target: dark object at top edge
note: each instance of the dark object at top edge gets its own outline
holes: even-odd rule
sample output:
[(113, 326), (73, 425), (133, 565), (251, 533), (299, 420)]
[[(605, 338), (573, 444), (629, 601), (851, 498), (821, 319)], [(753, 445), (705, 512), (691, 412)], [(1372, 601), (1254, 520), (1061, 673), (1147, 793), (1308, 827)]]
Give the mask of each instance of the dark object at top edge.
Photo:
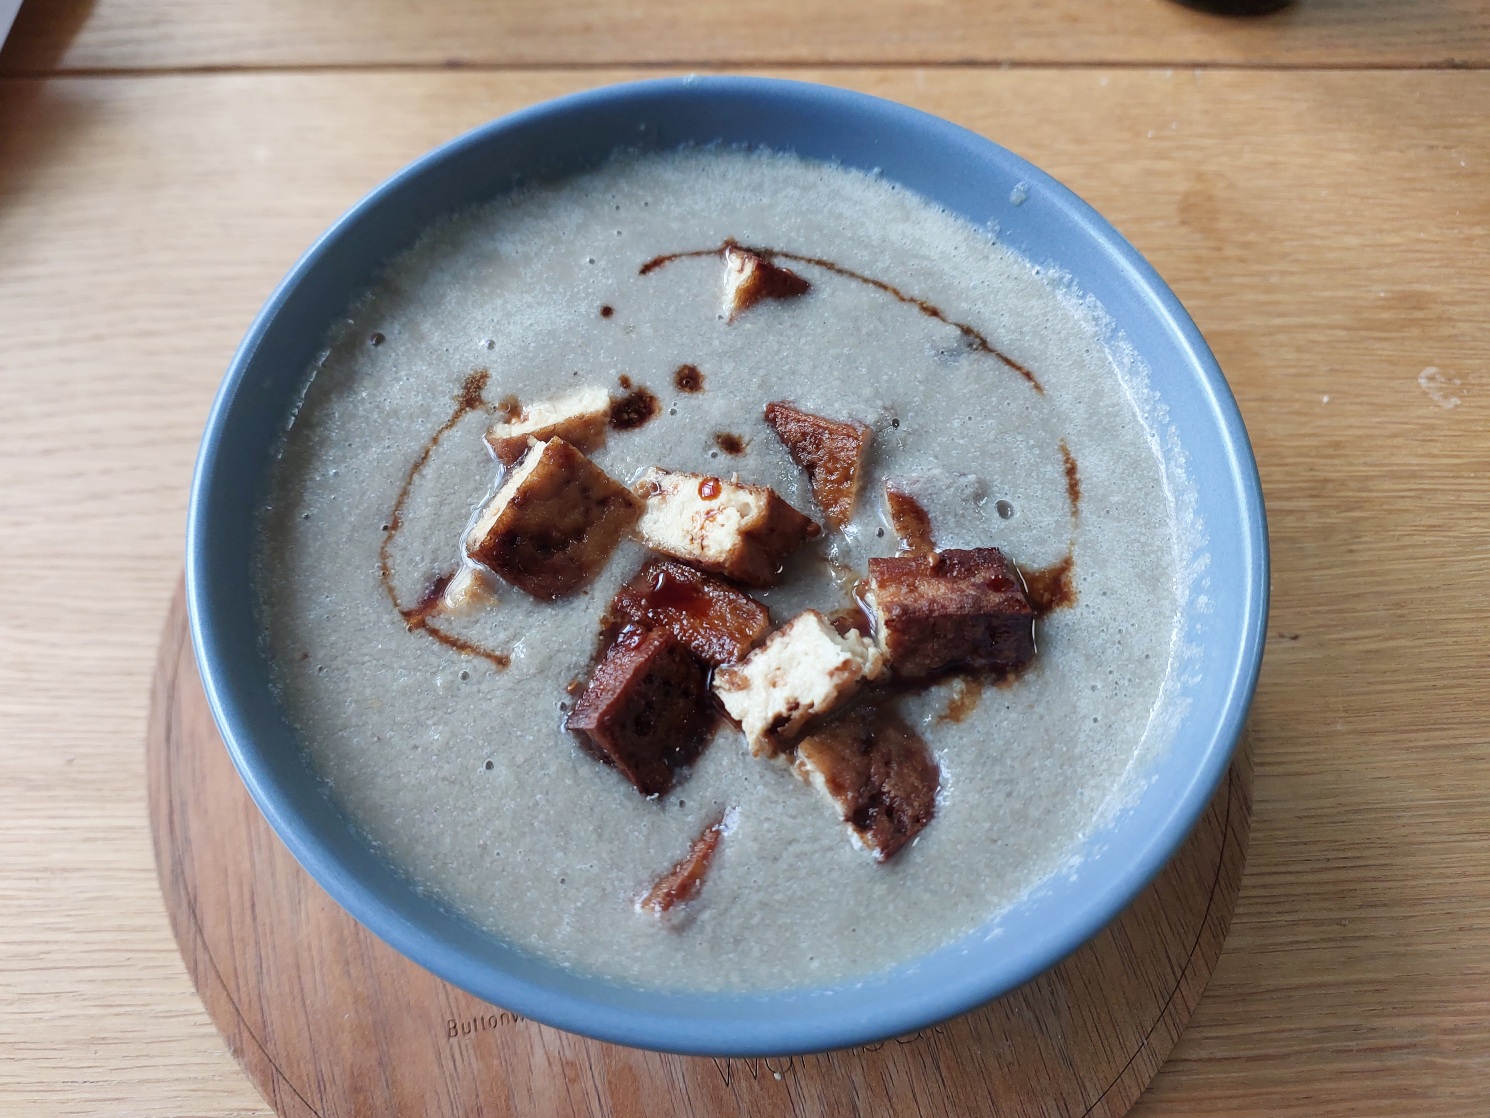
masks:
[(1189, 8), (1214, 14), (1233, 16), (1260, 16), (1278, 11), (1289, 6), (1293, 0), (1177, 0), (1175, 1)]

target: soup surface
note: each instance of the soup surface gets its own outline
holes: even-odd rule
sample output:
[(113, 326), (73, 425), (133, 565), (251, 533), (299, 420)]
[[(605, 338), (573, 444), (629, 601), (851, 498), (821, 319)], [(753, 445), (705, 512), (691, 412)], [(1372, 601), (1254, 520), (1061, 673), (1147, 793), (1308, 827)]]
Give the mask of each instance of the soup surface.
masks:
[[(1116, 806), (1139, 751), (1161, 748), (1178, 613), (1176, 517), (1140, 374), (1101, 345), (1097, 311), (981, 230), (884, 180), (790, 155), (712, 149), (616, 158), (597, 171), (506, 197), (431, 227), (334, 326), (285, 437), (262, 518), (258, 597), (282, 703), (337, 803), (387, 858), (422, 889), (507, 941), (568, 966), (655, 988), (763, 989), (835, 981), (908, 960), (980, 926), (1052, 873), (1069, 867), (1082, 838)], [(500, 583), (490, 606), (421, 631), (399, 614), (458, 561), (464, 530), (499, 479), (482, 437), (504, 397), (534, 404), (586, 385), (657, 402), (651, 419), (611, 433), (593, 461), (623, 483), (653, 464), (767, 485), (821, 522), (808, 482), (761, 416), (769, 400), (872, 425), (876, 435), (855, 517), (797, 552), (777, 589), (755, 592), (780, 626), (803, 609), (840, 610), (870, 557), (896, 553), (882, 486), (895, 478), (925, 506), (939, 547), (998, 547), (1033, 578), (1042, 570), (1071, 600), (1037, 622), (1038, 655), (1024, 672), (997, 685), (950, 679), (901, 698), (900, 713), (932, 749), (942, 772), (935, 817), (917, 839), (882, 865), (854, 846), (830, 806), (783, 765), (753, 758), (727, 723), (669, 793), (649, 800), (583, 750), (563, 727), (570, 681), (585, 676), (608, 601), (648, 555), (628, 539), (584, 592), (546, 603)], [(648, 260), (713, 248), (728, 240), (771, 250), (812, 285), (803, 297), (762, 302), (728, 322), (720, 307), (724, 268), (718, 255), (686, 255), (644, 271)], [(725, 808), (732, 822), (686, 921), (660, 924), (633, 902)]]

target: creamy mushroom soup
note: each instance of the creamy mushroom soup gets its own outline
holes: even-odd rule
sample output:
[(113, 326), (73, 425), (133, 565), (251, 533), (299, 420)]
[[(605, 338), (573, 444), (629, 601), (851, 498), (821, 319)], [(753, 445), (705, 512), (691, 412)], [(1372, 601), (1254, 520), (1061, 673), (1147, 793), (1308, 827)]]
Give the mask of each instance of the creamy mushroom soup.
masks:
[[(653, 988), (757, 990), (838, 981), (914, 958), (982, 925), (1071, 860), (1086, 835), (1120, 804), (1134, 757), (1162, 747), (1177, 645), (1182, 494), (1166, 473), (1141, 371), (1103, 344), (1099, 310), (979, 229), (886, 180), (789, 155), (693, 148), (660, 156), (619, 155), (594, 172), (522, 191), (440, 222), (394, 261), (330, 332), (281, 445), (261, 523), (259, 606), (281, 701), (335, 802), (393, 865), (428, 894), (509, 943), (575, 969)], [(1036, 612), (1034, 658), (1018, 673), (945, 676), (894, 692), (899, 731), (921, 738), (940, 772), (933, 818), (893, 857), (878, 861), (790, 764), (753, 755), (737, 725), (716, 717), (705, 745), (662, 794), (646, 796), (564, 725), (593, 666), (608, 603), (653, 553), (626, 526), (596, 575), (552, 601), (469, 565), (463, 541), (505, 474), (484, 437), (493, 424), (568, 395), (610, 398), (609, 427), (585, 448), (589, 462), (624, 487), (653, 467), (767, 487), (822, 528), (787, 558), (774, 587), (747, 589), (778, 629), (806, 610), (851, 611), (869, 560), (901, 549), (885, 486), (914, 497), (937, 548), (998, 548), (1024, 573)], [(835, 528), (762, 411), (774, 401), (872, 430), (853, 513)], [(726, 244), (745, 245), (806, 283), (731, 315), (724, 303)], [(710, 848), (706, 877), (673, 919), (660, 919), (640, 900), (703, 839)], [(476, 588), (459, 609), (442, 599), (462, 565)]]

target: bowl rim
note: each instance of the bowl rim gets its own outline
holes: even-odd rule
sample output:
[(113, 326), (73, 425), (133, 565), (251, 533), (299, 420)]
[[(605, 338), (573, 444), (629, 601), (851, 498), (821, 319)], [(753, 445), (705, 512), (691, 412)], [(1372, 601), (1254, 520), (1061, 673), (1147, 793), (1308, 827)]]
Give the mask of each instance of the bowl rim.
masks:
[[(688, 76), (607, 85), (535, 104), (476, 127), (415, 159), (358, 200), (307, 249), (260, 309), (229, 365), (206, 422), (188, 503), (186, 579), (191, 638), (209, 705), (235, 766), (260, 810), (300, 864), (359, 923), (407, 957), (460, 988), (522, 1016), (599, 1040), (684, 1054), (716, 1056), (787, 1055), (849, 1046), (909, 1033), (979, 1006), (1053, 966), (1104, 928), (1158, 873), (1187, 836), (1223, 777), (1241, 733), (1260, 672), (1268, 611), (1270, 561), (1261, 481), (1240, 411), (1216, 360), (1182, 304), (1146, 259), (1096, 210), (1044, 171), (992, 141), (931, 114), (870, 95), (814, 83), (741, 76)], [(582, 993), (494, 967), (449, 943), (353, 873), (319, 831), (296, 810), (286, 787), (267, 773), (264, 744), (240, 729), (238, 686), (221, 663), (224, 634), (209, 600), (213, 520), (212, 491), (223, 433), (261, 343), (319, 259), (354, 230), (375, 205), (443, 164), (516, 129), (556, 123), (601, 104), (650, 103), (658, 97), (751, 97), (926, 130), (946, 149), (975, 148), (1010, 163), (1072, 225), (1118, 266), (1174, 336), (1221, 430), (1218, 454), (1227, 461), (1243, 525), (1247, 584), (1240, 588), (1241, 621), (1217, 722), (1209, 739), (1193, 751), (1200, 761), (1161, 823), (1109, 881), (1094, 884), (1082, 909), (1009, 964), (970, 973), (957, 988), (900, 992), (868, 1013), (816, 1009), (802, 1017), (784, 1014), (763, 1025), (699, 1011), (699, 1004), (798, 1003), (863, 982), (764, 993), (678, 995), (662, 989), (638, 992), (652, 1007), (643, 1010), (600, 1003)], [(607, 985), (607, 980), (576, 975), (579, 985)]]

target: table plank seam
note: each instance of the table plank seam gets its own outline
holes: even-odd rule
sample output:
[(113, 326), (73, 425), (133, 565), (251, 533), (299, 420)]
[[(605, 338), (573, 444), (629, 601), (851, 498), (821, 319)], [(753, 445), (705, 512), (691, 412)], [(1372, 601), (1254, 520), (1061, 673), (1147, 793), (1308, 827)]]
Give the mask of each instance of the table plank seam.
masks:
[(1216, 62), (1192, 59), (1114, 60), (1036, 60), (938, 59), (925, 61), (852, 59), (810, 61), (763, 58), (749, 60), (669, 59), (640, 61), (620, 58), (604, 60), (518, 62), (360, 63), (212, 64), (166, 67), (92, 67), (0, 70), (0, 81), (238, 75), (506, 74), (588, 72), (627, 70), (642, 72), (694, 69), (714, 73), (747, 73), (758, 70), (787, 71), (838, 71), (871, 70), (887, 72), (926, 70), (951, 71), (1039, 71), (1043, 72), (1197, 70), (1220, 73), (1414, 73), (1490, 71), (1490, 62), (1449, 58), (1435, 62), (1363, 63)]

